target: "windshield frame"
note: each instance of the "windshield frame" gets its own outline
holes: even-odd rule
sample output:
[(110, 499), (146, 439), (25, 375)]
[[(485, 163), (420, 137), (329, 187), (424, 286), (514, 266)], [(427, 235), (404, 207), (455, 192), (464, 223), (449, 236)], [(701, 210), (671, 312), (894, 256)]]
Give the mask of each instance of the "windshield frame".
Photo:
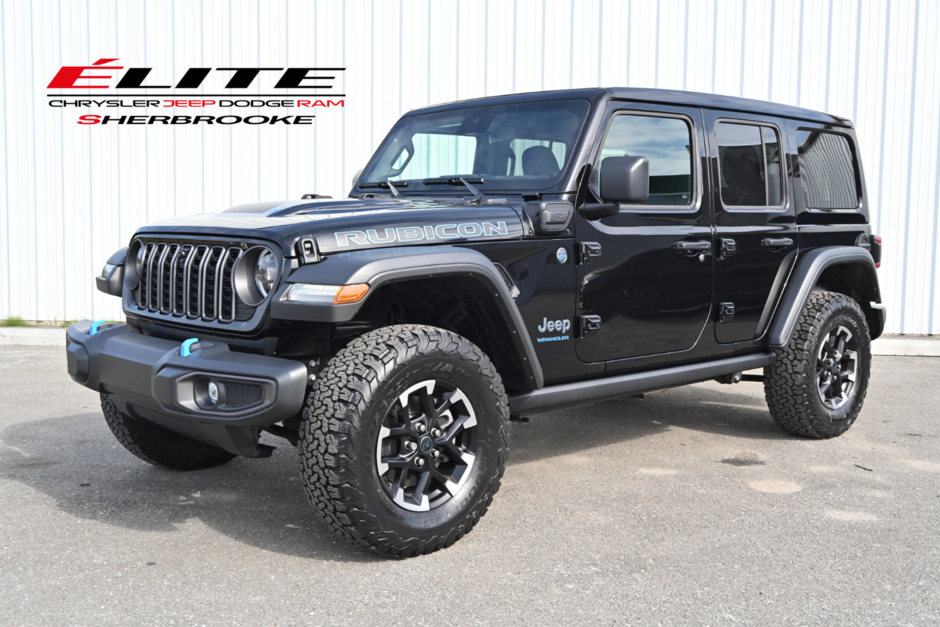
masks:
[[(538, 104), (556, 102), (583, 101), (587, 106), (581, 124), (570, 147), (566, 147), (566, 159), (555, 180), (545, 186), (532, 186), (532, 178), (520, 177), (520, 186), (488, 188), (485, 183), (477, 186), (484, 195), (507, 195), (512, 196), (567, 192), (574, 187), (573, 180), (581, 164), (586, 139), (591, 133), (598, 110), (604, 110), (597, 105), (610, 97), (606, 90), (592, 89), (548, 92), (484, 98), (436, 106), (410, 111), (396, 122), (371, 156), (362, 173), (368, 172), (383, 153), (399, 134), (403, 124), (417, 117), (454, 113), (468, 109), (511, 105)], [(462, 185), (411, 185), (402, 187), (397, 185), (398, 191), (407, 196), (465, 196), (468, 190)], [(361, 174), (348, 196), (353, 197), (368, 193), (387, 195), (389, 190), (377, 187), (375, 182), (365, 180)], [(479, 175), (470, 175), (475, 183)]]

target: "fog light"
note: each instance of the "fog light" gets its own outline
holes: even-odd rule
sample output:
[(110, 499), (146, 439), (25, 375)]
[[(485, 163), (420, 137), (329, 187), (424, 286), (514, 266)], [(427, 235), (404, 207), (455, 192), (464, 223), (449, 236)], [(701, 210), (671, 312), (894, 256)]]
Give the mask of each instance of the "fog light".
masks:
[(217, 383), (213, 381), (209, 381), (207, 388), (207, 395), (211, 405), (217, 405), (219, 398), (219, 387)]

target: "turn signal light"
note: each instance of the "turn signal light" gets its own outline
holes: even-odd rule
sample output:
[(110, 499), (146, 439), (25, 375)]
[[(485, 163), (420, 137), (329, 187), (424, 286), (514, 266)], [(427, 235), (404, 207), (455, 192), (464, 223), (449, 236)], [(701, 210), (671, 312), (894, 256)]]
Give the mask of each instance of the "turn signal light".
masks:
[(361, 300), (365, 297), (369, 290), (369, 284), (356, 284), (344, 286), (337, 292), (334, 298), (334, 304), (346, 304), (359, 302)]

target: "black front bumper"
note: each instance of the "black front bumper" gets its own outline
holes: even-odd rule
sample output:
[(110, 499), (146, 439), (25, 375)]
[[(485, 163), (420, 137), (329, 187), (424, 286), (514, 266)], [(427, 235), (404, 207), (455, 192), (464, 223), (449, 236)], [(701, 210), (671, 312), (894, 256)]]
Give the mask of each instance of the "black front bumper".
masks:
[[(226, 343), (204, 342), (194, 344), (189, 355), (181, 357), (181, 343), (139, 334), (122, 324), (103, 325), (94, 336), (90, 334), (92, 323), (86, 320), (70, 326), (67, 331), (68, 372), (75, 381), (93, 390), (110, 395), (122, 411), (136, 418), (150, 421), (188, 436), (217, 445), (233, 453), (251, 457), (265, 454), (265, 449), (256, 448), (261, 428), (297, 415), (303, 405), (307, 381), (307, 368), (297, 361), (231, 351)], [(209, 380), (216, 382), (222, 391), (219, 402), (210, 407), (204, 389)]]

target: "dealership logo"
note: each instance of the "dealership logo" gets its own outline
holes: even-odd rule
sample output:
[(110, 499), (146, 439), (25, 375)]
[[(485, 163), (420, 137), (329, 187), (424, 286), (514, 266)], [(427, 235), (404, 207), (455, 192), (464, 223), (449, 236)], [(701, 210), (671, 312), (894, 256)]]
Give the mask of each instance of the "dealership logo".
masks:
[[(62, 66), (49, 84), (46, 89), (111, 89), (111, 83), (115, 78), (120, 77), (113, 89), (162, 89), (193, 90), (202, 88), (211, 73), (229, 73), (229, 78), (223, 89), (249, 89), (262, 73), (276, 73), (277, 79), (273, 89), (304, 89), (310, 91), (324, 92), (332, 89), (331, 82), (336, 79), (336, 73), (343, 72), (346, 68), (269, 67), (195, 68), (188, 68), (175, 85), (144, 85), (153, 68), (116, 65), (118, 58), (101, 58), (89, 66)], [(336, 97), (345, 94), (324, 94)]]
[[(169, 82), (161, 72), (158, 78), (151, 77), (154, 68), (122, 66), (119, 58), (101, 58), (89, 65), (61, 66), (46, 88), (57, 92), (47, 94), (51, 108), (148, 108), (193, 110), (217, 107), (233, 109), (274, 109), (279, 113), (291, 113), (290, 109), (298, 109), (304, 115), (81, 115), (76, 122), (82, 125), (119, 124), (124, 125), (150, 125), (311, 124), (315, 115), (313, 111), (319, 108), (345, 108), (345, 94), (336, 92), (335, 84), (346, 68), (298, 67), (225, 67), (215, 68), (191, 67)], [(167, 93), (157, 93), (152, 90), (174, 90)], [(230, 90), (226, 93), (207, 93), (219, 90)]]

